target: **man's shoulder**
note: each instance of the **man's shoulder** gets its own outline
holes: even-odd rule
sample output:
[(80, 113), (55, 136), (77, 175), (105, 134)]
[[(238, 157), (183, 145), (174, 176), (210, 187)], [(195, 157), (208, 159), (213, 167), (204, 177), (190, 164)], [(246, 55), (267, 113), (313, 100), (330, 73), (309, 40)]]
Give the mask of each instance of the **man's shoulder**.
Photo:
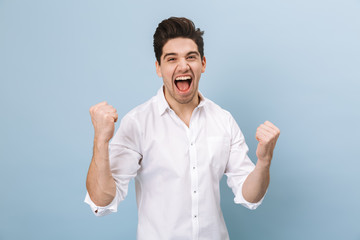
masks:
[(213, 101), (207, 98), (205, 98), (206, 103), (205, 106), (206, 110), (211, 112), (213, 114), (217, 114), (215, 115), (219, 117), (223, 117), (227, 118), (231, 117), (231, 113), (227, 110), (223, 108), (219, 105)]
[(228, 133), (230, 137), (237, 133), (240, 129), (234, 117), (233, 116), (230, 112), (230, 111), (226, 110), (214, 102), (208, 99), (205, 100), (207, 100), (206, 107), (206, 112), (205, 116), (209, 119), (215, 123), (216, 123), (216, 126), (221, 127)]

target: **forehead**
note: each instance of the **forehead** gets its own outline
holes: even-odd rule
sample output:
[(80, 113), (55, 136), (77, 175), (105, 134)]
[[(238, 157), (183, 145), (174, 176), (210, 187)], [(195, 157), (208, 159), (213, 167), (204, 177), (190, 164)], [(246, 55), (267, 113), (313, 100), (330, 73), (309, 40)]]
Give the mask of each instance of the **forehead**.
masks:
[(173, 53), (181, 55), (186, 54), (189, 52), (193, 52), (194, 51), (198, 52), (198, 48), (194, 40), (187, 38), (175, 38), (167, 41), (163, 48), (162, 56), (169, 53)]

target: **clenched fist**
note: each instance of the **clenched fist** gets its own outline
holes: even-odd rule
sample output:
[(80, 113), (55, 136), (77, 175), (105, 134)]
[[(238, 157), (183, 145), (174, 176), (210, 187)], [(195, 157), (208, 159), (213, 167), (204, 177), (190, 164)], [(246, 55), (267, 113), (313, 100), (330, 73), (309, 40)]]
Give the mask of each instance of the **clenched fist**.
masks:
[(101, 102), (91, 107), (89, 111), (90, 111), (91, 118), (93, 126), (94, 126), (95, 134), (94, 138), (98, 141), (103, 142), (109, 142), (110, 140), (113, 136), (115, 127), (115, 123), (118, 119), (118, 115), (116, 109), (110, 105), (107, 104), (107, 102)]
[(275, 125), (268, 121), (266, 121), (257, 128), (256, 134), (256, 138), (259, 142), (258, 145), (256, 152), (257, 158), (258, 156), (258, 161), (266, 166), (270, 167), (271, 160), (273, 155), (273, 151), (275, 147), (278, 138), (280, 134), (280, 131)]

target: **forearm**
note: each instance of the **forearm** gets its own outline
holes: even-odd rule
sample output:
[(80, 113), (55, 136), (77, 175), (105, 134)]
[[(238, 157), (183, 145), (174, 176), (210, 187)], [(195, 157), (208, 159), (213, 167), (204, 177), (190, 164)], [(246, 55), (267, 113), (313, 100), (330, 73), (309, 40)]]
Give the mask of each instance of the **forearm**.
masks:
[(246, 201), (253, 203), (257, 203), (262, 199), (265, 194), (269, 184), (270, 180), (270, 167), (274, 149), (278, 138), (280, 134), (280, 130), (274, 125), (270, 121), (266, 121), (257, 128), (257, 130), (255, 138), (259, 141), (256, 153), (258, 160), (254, 171), (249, 174), (243, 185), (242, 194)]
[(258, 161), (255, 168), (248, 176), (246, 180), (243, 185), (242, 192), (243, 196), (247, 202), (255, 203), (261, 200), (265, 194), (269, 184), (270, 180), (270, 165), (264, 164), (259, 161)]
[(98, 206), (106, 206), (111, 203), (114, 198), (116, 194), (116, 185), (111, 173), (109, 161), (109, 155), (108, 151), (109, 143), (105, 141), (99, 141), (95, 138), (94, 142), (93, 153), (92, 161), (91, 161), (87, 177), (86, 186), (89, 194), (93, 202)]

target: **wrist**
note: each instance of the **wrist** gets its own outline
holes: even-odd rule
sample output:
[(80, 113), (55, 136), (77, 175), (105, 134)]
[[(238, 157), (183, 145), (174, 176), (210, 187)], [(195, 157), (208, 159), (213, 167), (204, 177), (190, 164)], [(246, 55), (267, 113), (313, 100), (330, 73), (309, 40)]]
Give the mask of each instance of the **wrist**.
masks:
[(94, 138), (94, 144), (101, 144), (99, 145), (109, 144), (110, 140), (108, 137), (105, 137), (95, 133)]
[(106, 141), (95, 139), (94, 138), (93, 153), (93, 159), (97, 164), (95, 165), (98, 165), (103, 163), (105, 162), (103, 161), (108, 162), (109, 158), (108, 155), (109, 147), (109, 143)]
[(99, 147), (97, 148), (107, 146), (109, 145), (109, 140), (107, 140), (103, 138), (98, 137), (94, 137), (94, 146)]
[(271, 161), (272, 160), (268, 160), (258, 159), (256, 166), (258, 168), (269, 170), (270, 169)]

